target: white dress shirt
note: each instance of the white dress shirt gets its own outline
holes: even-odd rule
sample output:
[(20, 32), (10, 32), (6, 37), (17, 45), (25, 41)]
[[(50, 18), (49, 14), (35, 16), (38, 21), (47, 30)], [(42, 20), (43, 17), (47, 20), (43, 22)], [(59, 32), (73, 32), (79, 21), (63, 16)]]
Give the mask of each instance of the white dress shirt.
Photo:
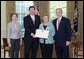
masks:
[(30, 15), (33, 21), (35, 21), (35, 15), (31, 15), (30, 13)]

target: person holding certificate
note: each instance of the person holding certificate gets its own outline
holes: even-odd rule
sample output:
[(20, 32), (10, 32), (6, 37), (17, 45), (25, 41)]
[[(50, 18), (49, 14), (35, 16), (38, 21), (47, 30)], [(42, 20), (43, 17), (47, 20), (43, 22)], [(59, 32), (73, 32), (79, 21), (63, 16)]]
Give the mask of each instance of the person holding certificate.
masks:
[(55, 26), (55, 31), (56, 33), (54, 37), (55, 41), (55, 46), (56, 54), (57, 58), (61, 58), (66, 57), (64, 58), (69, 58), (69, 48), (71, 36), (71, 27), (70, 20), (69, 19), (62, 16), (62, 9), (61, 8), (57, 8), (56, 11), (57, 18), (54, 20), (53, 19), (54, 28)]
[[(43, 18), (43, 22), (40, 24), (39, 29), (41, 30), (45, 30), (49, 31), (48, 38), (40, 38), (39, 40), (42, 54), (42, 58), (51, 58), (52, 56), (53, 46), (54, 42), (53, 37), (55, 35), (55, 31), (54, 26), (51, 22), (50, 23), (47, 15), (46, 14)], [(45, 34), (44, 33), (44, 35), (45, 35)]]
[(24, 39), (24, 52), (25, 50), (24, 55), (25, 58), (29, 58), (30, 54), (30, 50), (31, 52), (31, 58), (36, 58), (38, 46), (39, 41), (37, 37), (36, 39), (34, 35), (36, 30), (37, 29), (38, 29), (41, 22), (40, 20), (40, 16), (39, 15), (35, 15), (35, 7), (34, 6), (30, 6), (29, 9), (30, 14), (24, 17), (24, 26), (25, 30)]

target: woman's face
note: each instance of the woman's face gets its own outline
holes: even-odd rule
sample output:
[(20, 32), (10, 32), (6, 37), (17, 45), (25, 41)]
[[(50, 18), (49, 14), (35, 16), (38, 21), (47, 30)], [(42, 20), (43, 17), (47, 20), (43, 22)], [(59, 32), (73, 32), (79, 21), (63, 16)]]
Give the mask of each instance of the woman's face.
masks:
[(16, 21), (17, 19), (17, 15), (13, 15), (12, 17), (12, 21)]
[(43, 18), (43, 22), (48, 22), (49, 20), (48, 21), (48, 16), (44, 16)]

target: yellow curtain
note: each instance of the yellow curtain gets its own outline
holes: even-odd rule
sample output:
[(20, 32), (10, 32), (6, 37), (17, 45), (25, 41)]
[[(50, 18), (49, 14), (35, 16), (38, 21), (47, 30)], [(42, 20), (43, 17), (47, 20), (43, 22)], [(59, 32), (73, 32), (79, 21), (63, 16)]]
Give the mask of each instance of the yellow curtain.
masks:
[(10, 14), (15, 12), (15, 1), (6, 1), (6, 11), (7, 19), (7, 23), (9, 23), (11, 21), (10, 16)]
[[(43, 15), (46, 14), (49, 16), (49, 1), (39, 1), (39, 8), (40, 12), (39, 10), (41, 19), (42, 20)], [(34, 3), (34, 6), (36, 6), (36, 0)]]
[(78, 7), (79, 11), (78, 20), (78, 32), (77, 39), (79, 40), (83, 40), (83, 1), (78, 1)]
[[(77, 40), (83, 40), (83, 1), (78, 1), (78, 13), (79, 11), (78, 20), (78, 29)], [(70, 20), (71, 22), (71, 26), (73, 23), (73, 16), (75, 12), (74, 7), (74, 2), (76, 1), (67, 1), (67, 16)]]
[(69, 18), (71, 22), (71, 26), (73, 24), (73, 20), (74, 10), (74, 1), (67, 1), (67, 18)]

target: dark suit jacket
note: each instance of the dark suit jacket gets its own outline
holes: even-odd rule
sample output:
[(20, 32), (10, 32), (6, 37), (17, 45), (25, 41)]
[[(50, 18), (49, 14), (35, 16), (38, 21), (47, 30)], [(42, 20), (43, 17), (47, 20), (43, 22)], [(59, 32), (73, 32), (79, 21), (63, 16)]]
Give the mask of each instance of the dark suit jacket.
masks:
[(55, 28), (55, 32), (56, 32), (54, 37), (55, 41), (55, 44), (60, 45), (65, 45), (66, 43), (66, 41), (70, 41), (71, 37), (71, 27), (70, 20), (64, 17), (62, 17), (59, 27), (58, 31), (56, 25), (57, 22), (57, 19), (53, 20), (53, 23)]
[(41, 22), (40, 20), (40, 16), (35, 15), (35, 24), (33, 24), (33, 21), (30, 15), (26, 15), (28, 16), (24, 17), (24, 27), (25, 29), (24, 40), (30, 39), (34, 39), (33, 38), (31, 35), (31, 33), (34, 33), (35, 35), (35, 30), (38, 29)]

